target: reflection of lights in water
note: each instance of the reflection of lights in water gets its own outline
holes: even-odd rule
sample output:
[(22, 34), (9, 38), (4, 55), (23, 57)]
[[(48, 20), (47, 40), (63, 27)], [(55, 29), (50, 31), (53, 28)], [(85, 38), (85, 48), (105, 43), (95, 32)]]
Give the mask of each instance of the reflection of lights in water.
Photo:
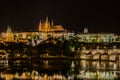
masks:
[[(86, 79), (84, 78), (89, 78), (91, 80), (95, 80), (97, 79), (94, 79), (98, 77), (99, 79), (98, 80), (102, 79), (100, 80), (107, 79), (111, 79), (111, 80), (115, 77), (117, 77), (117, 73), (119, 72), (115, 71), (111, 71), (115, 69), (118, 70), (119, 70), (118, 64), (115, 63), (117, 62), (110, 62), (112, 61), (106, 62), (108, 61), (103, 61), (99, 62), (99, 60), (91, 61), (85, 60), (76, 61), (79, 63), (77, 65), (75, 61), (70, 62), (72, 63), (70, 65), (69, 63), (69, 68), (70, 66), (74, 68), (74, 71), (78, 70), (79, 71), (80, 70), (79, 74), (76, 76), (80, 79), (82, 78)], [(42, 60), (43, 66), (41, 67), (48, 68), (49, 68), (55, 65), (55, 64), (51, 66), (51, 60), (49, 63), (49, 60)], [(89, 63), (91, 63), (92, 63), (93, 68), (91, 69), (94, 69), (94, 73), (92, 70), (88, 70), (92, 68), (87, 67), (92, 65)], [(111, 70), (107, 72), (103, 70), (105, 70), (106, 69), (102, 67), (107, 67), (105, 66), (109, 67), (107, 68)], [(26, 77), (27, 79), (29, 74), (30, 77), (32, 74), (31, 73), (27, 74), (27, 71), (26, 73)], [(36, 79), (33, 75), (34, 79), (39, 80), (37, 78), (39, 77), (36, 76)], [(56, 75), (56, 77), (60, 77), (60, 75)], [(20, 77), (23, 75), (19, 74), (19, 78)], [(18, 74), (16, 74), (16, 77), (18, 77)], [(107, 64), (108, 62), (109, 64), (108, 65), (110, 66), (107, 66)], [(2, 75), (3, 77), (6, 75)], [(46, 76), (49, 77), (49, 76), (50, 75)], [(39, 76), (42, 77), (44, 76)], [(52, 78), (51, 80), (53, 80)], [(19, 64), (19, 61), (18, 62)], [(100, 70), (97, 70), (98, 69)], [(14, 76), (15, 78), (15, 75)]]
[(21, 79), (26, 79), (27, 77), (26, 72), (23, 72), (21, 76)]
[(117, 69), (117, 64), (115, 62), (113, 65), (113, 69), (117, 70), (115, 69)]
[(75, 67), (74, 61), (72, 61), (71, 66), (71, 71), (74, 71), (74, 67)]
[(110, 76), (108, 70), (105, 75), (105, 77), (106, 79), (110, 79)]
[(20, 60), (16, 60), (17, 63), (20, 63)]
[(47, 60), (45, 60), (43, 61), (44, 65), (43, 64), (44, 68), (49, 68), (49, 63), (48, 65), (49, 61)]
[(115, 77), (113, 73), (111, 72), (113, 71), (101, 71), (103, 72), (99, 71), (95, 72), (90, 72), (88, 69), (88, 71), (80, 73), (76, 76), (78, 79), (86, 79), (97, 80), (95, 79), (100, 80), (105, 79), (110, 80), (114, 80)]
[[(118, 64), (114, 63), (113, 68), (115, 70), (117, 69), (117, 65)], [(117, 77), (116, 72), (116, 71), (113, 71), (114, 78), (115, 77)]]
[(19, 66), (21, 61), (20, 60), (16, 60), (16, 65)]
[(75, 66), (74, 61), (72, 61), (71, 66), (71, 68), (74, 68)]
[(14, 76), (16, 78), (20, 78), (19, 74), (18, 76), (18, 71)]
[(45, 73), (42, 79), (44, 80), (47, 80), (48, 75), (46, 74)]
[(5, 76), (1, 71), (0, 74), (0, 78), (5, 78)]
[(6, 74), (5, 76), (5, 80), (12, 80), (13, 79), (13, 75), (11, 74)]
[(39, 74), (36, 70), (33, 70), (31, 74), (31, 76), (32, 80), (38, 80)]
[[(98, 77), (98, 79), (111, 79), (111, 80), (114, 80), (114, 78), (116, 78), (119, 77), (117, 76), (117, 71), (109, 71), (107, 72), (107, 71), (102, 71), (100, 70), (100, 71), (97, 71), (94, 73), (91, 71), (90, 73), (89, 70), (85, 72), (84, 72), (84, 70), (80, 71), (79, 74), (77, 75), (78, 78), (82, 78), (82, 76), (84, 76), (84, 78), (89, 78), (89, 79), (92, 79), (95, 78), (96, 75), (96, 79)], [(92, 66), (96, 66), (96, 69), (99, 69), (102, 68), (103, 70), (106, 69), (107, 63), (106, 61), (102, 61), (101, 63), (99, 61), (94, 61), (92, 62)], [(111, 68), (109, 68), (110, 69), (112, 68), (113, 69), (117, 70), (117, 64), (115, 62), (109, 62), (108, 66), (109, 65), (109, 67), (110, 67), (111, 64)], [(91, 66), (88, 64), (87, 63), (86, 60), (82, 60), (82, 61), (80, 61), (81, 63), (80, 63), (82, 67), (86, 67), (86, 65)], [(86, 68), (87, 69), (87, 68)], [(83, 71), (83, 72), (82, 71)], [(90, 76), (89, 76), (90, 75)]]
[[(95, 69), (100, 69), (101, 66), (99, 61), (92, 61), (91, 64), (92, 62), (92, 67)], [(89, 65), (88, 64), (88, 66), (89, 66)]]
[(92, 67), (96, 67), (97, 63), (98, 62), (94, 61), (92, 63)]
[(103, 79), (114, 80), (115, 77), (114, 76), (112, 72), (110, 71), (102, 71), (104, 72), (97, 71), (98, 79)]
[(104, 62), (103, 66), (104, 70), (106, 68), (106, 64)]
[(86, 60), (82, 60), (80, 64), (83, 66), (81, 67), (86, 67)]
[(43, 63), (47, 65), (48, 64), (48, 60), (44, 60)]
[(113, 66), (113, 62), (109, 62), (109, 65), (110, 67)]
[(0, 66), (4, 67), (8, 67), (8, 60), (0, 60)]
[(85, 78), (89, 79), (90, 78), (90, 74), (88, 70), (85, 74)]
[(102, 69), (106, 69), (106, 62), (101, 62), (100, 66)]
[(97, 63), (97, 69), (101, 68), (100, 67), (100, 65), (98, 61)]

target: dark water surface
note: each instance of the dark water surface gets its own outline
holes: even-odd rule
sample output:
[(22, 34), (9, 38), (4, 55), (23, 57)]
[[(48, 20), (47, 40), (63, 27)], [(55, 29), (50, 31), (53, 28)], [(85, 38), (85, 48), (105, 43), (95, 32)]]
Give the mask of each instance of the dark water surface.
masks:
[[(46, 80), (55, 80), (55, 79), (59, 78), (58, 80), (70, 80), (91, 79), (110, 79), (112, 80), (120, 78), (120, 62), (104, 61), (97, 61), (79, 60), (68, 60), (57, 59), (53, 60), (8, 60), (0, 60), (0, 79), (5, 79), (5, 80), (9, 79), (11, 80), (16, 79), (20, 80), (23, 79), (40, 80), (45, 80), (42, 78), (46, 78)], [(59, 77), (63, 76), (62, 77), (62, 78)], [(33, 74), (34, 71), (34, 76)], [(54, 76), (54, 79), (53, 78)]]

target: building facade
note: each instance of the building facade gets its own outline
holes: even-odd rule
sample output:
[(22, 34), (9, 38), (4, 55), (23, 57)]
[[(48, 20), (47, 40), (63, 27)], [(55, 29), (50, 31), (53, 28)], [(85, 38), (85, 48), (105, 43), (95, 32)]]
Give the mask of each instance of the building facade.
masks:
[(50, 22), (48, 19), (48, 17), (45, 18), (47, 19), (43, 22), (40, 21), (42, 20), (40, 20), (38, 28), (38, 31), (24, 32), (16, 32), (18, 33), (12, 32), (12, 30), (10, 26), (9, 25), (6, 32), (5, 33), (1, 33), (0, 38), (1, 41), (12, 42), (26, 42), (26, 43), (30, 41), (28, 40), (34, 41), (32, 42), (37, 41), (37, 43), (38, 43), (43, 40), (45, 40), (49, 37), (54, 37), (52, 38), (64, 36), (64, 38), (69, 39), (70, 36), (75, 37), (77, 37), (80, 43), (81, 42), (120, 42), (120, 36), (118, 35), (116, 35), (112, 33), (88, 33), (88, 28), (85, 28), (83, 33), (78, 34), (74, 35), (76, 34), (73, 32), (69, 32), (65, 29), (64, 29), (62, 25), (54, 25), (53, 21)]
[(45, 18), (47, 19), (43, 22), (40, 21), (42, 20), (40, 20), (38, 28), (38, 31), (24, 32), (15, 32), (17, 33), (13, 32), (12, 31), (12, 30), (10, 26), (8, 26), (7, 31), (5, 33), (1, 33), (1, 40), (8, 42), (28, 42), (30, 40), (34, 41), (35, 40), (39, 41), (40, 40), (44, 40), (48, 38), (48, 36), (55, 37), (53, 38), (58, 37), (65, 36), (65, 37), (69, 36), (73, 36), (74, 34), (75, 33), (67, 32), (68, 31), (61, 26), (63, 25), (54, 25), (52, 20), (51, 24), (50, 21), (49, 22), (48, 17)]

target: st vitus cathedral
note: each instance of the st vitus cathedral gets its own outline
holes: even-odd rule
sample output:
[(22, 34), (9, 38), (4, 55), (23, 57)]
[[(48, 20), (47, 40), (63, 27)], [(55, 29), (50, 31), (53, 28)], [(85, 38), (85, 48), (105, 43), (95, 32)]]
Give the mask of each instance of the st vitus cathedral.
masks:
[(44, 22), (40, 20), (38, 27), (38, 30), (37, 31), (21, 32), (12, 32), (12, 30), (10, 26), (8, 26), (8, 28), (6, 32), (5, 33), (1, 33), (0, 37), (0, 41), (9, 42), (23, 42), (28, 43), (26, 42), (32, 41), (34, 44), (34, 41), (40, 41), (45, 40), (50, 37), (54, 37), (53, 38), (64, 36), (67, 39), (69, 39), (72, 35), (73, 37), (76, 36), (78, 37), (80, 42), (91, 42), (89, 43), (96, 42), (111, 42), (109, 43), (114, 42), (120, 42), (120, 36), (118, 35), (113, 34), (115, 33), (90, 33), (89, 34), (88, 29), (89, 28), (85, 27), (83, 33), (80, 33), (76, 35), (75, 34), (74, 32), (70, 32), (62, 27), (62, 25), (54, 25), (53, 21), (50, 22), (48, 19), (48, 17), (46, 17), (46, 20)]
[(40, 21), (38, 27), (38, 31), (33, 32), (35, 31), (25, 32), (18, 32), (16, 33), (12, 32), (12, 30), (10, 26), (9, 25), (6, 33), (6, 36), (4, 40), (4, 41), (13, 42), (11, 41), (15, 42), (18, 41), (27, 42), (29, 39), (34, 40), (41, 40), (39, 39), (43, 40), (47, 39), (49, 34), (50, 35), (53, 37), (65, 36), (66, 34), (66, 30), (61, 26), (63, 25), (54, 25), (53, 21), (53, 19), (50, 23), (47, 16), (46, 19), (43, 23), (40, 19)]
[(54, 32), (58, 31), (62, 32), (66, 30), (61, 26), (63, 25), (54, 25), (53, 20), (52, 20), (51, 25), (49, 21), (48, 22), (48, 17), (46, 17), (46, 21), (45, 22), (41, 22), (41, 19), (39, 25), (39, 29), (38, 30), (42, 32)]
[(64, 35), (65, 30), (66, 31), (62, 26), (63, 25), (54, 25), (53, 20), (52, 20), (51, 24), (48, 20), (48, 17), (47, 16), (45, 22), (41, 22), (41, 19), (39, 23), (38, 31), (41, 32), (42, 38), (45, 39), (47, 38), (47, 35), (52, 35), (50, 36), (57, 37), (63, 35)]

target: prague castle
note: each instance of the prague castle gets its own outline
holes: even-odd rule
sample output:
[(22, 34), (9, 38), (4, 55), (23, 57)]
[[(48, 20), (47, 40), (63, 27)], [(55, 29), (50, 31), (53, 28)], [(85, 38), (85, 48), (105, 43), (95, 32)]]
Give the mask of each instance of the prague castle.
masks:
[(47, 17), (45, 22), (41, 22), (41, 19), (39, 25), (39, 29), (38, 30), (42, 32), (53, 32), (57, 31), (64, 32), (66, 30), (61, 26), (63, 25), (54, 25), (52, 20), (51, 25), (49, 21), (48, 22), (48, 17)]
[(35, 41), (39, 41), (37, 42), (47, 39), (48, 37), (52, 37), (54, 38), (64, 36), (64, 38), (68, 39), (71, 37), (69, 36), (76, 37), (78, 38), (80, 42), (92, 42), (90, 43), (95, 42), (120, 42), (120, 36), (118, 35), (113, 34), (115, 33), (90, 33), (88, 32), (88, 28), (85, 27), (83, 33), (80, 33), (75, 35), (75, 33), (73, 32), (69, 32), (65, 29), (64, 29), (62, 25), (54, 25), (53, 21), (50, 22), (48, 19), (48, 17), (45, 18), (47, 19), (43, 22), (40, 20), (38, 27), (38, 31), (24, 32), (16, 32), (18, 33), (12, 32), (12, 30), (10, 26), (9, 25), (6, 32), (2, 33), (1, 33), (0, 37), (0, 41), (9, 42), (25, 42), (25, 43), (29, 42), (29, 40), (34, 42)]
[(48, 38), (48, 34), (49, 35), (53, 37), (67, 36), (71, 36), (74, 34), (66, 31), (68, 30), (66, 30), (61, 26), (63, 25), (54, 25), (52, 20), (50, 23), (47, 16), (46, 19), (44, 22), (40, 22), (42, 21), (40, 20), (38, 28), (38, 31), (34, 32), (33, 31), (29, 32), (16, 32), (18, 33), (12, 32), (12, 30), (10, 26), (8, 26), (6, 33), (1, 33), (1, 40), (5, 41), (6, 42), (17, 42), (15, 41), (20, 42), (29, 42), (27, 41), (31, 39), (32, 40), (44, 40)]
[(39, 32), (41, 32), (42, 38), (42, 39), (46, 39), (48, 35), (50, 35), (54, 37), (56, 37), (64, 35), (64, 34), (66, 30), (61, 26), (63, 25), (54, 25), (52, 20), (51, 25), (49, 21), (48, 22), (48, 18), (47, 16), (45, 22), (41, 22), (41, 19), (40, 21), (38, 29)]

